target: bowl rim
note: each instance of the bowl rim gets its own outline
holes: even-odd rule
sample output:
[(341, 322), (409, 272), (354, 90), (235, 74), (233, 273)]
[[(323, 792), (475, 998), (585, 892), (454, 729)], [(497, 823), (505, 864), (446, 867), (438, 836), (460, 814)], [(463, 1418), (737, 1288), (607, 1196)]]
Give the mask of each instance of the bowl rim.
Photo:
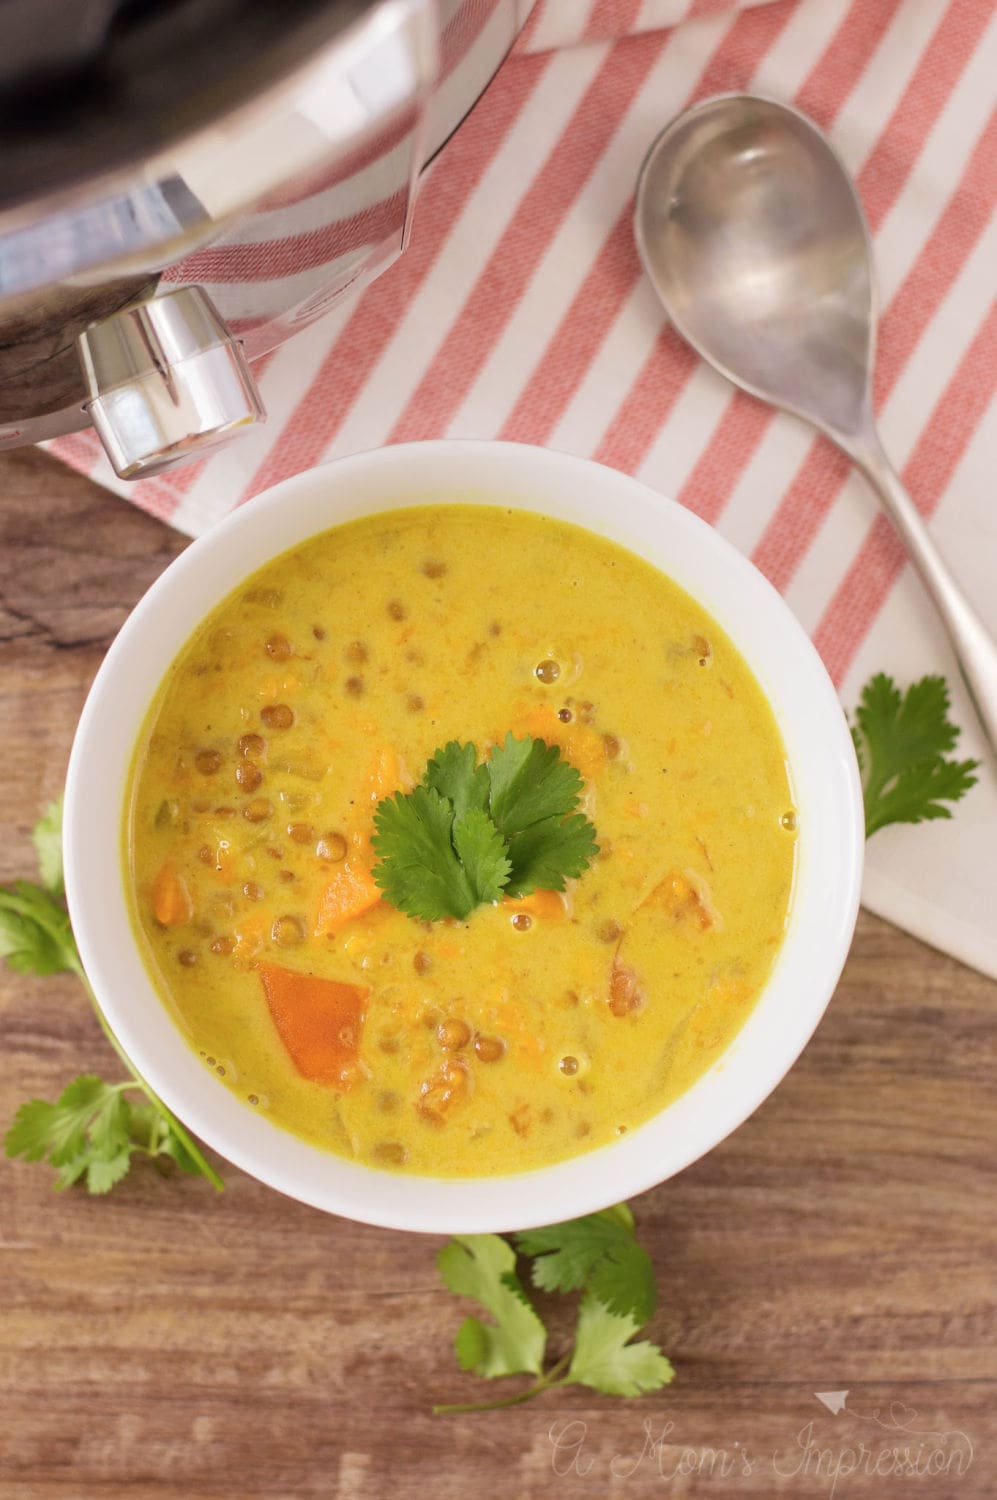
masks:
[[(109, 649), (89, 692), (72, 747), (66, 786), (64, 852), (67, 901), (84, 968), (108, 1022), (129, 1058), (166, 1105), (211, 1149), (276, 1190), (329, 1212), (385, 1227), (438, 1234), (517, 1230), (587, 1213), (656, 1186), (708, 1152), (752, 1114), (788, 1072), (821, 1020), (847, 956), (859, 904), (864, 845), (862, 794), (851, 738), (839, 700), (816, 650), (782, 598), (755, 567), (704, 521), (634, 478), (577, 456), (514, 443), (443, 439), (370, 450), (303, 471), (257, 496), (179, 554), (141, 598)], [(350, 518), (430, 503), (433, 499), (536, 510), (610, 538), (666, 572), (708, 610), (740, 650), (773, 707), (785, 743), (800, 819), (796, 878), (788, 928), (771, 975), (751, 1012), (722, 1055), (677, 1099), (618, 1141), (532, 1171), (482, 1178), (444, 1178), (394, 1173), (348, 1161), (276, 1127), (207, 1072), (153, 985), (131, 928), (121, 847), (125, 789), (135, 741), (165, 671), (206, 614), (269, 559)], [(241, 547), (253, 561), (234, 564)]]

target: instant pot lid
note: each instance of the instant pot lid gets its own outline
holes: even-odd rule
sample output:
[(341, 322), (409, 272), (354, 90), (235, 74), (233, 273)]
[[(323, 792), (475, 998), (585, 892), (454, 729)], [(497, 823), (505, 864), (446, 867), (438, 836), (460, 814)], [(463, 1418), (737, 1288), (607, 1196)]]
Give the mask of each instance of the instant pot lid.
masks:
[(380, 0), (0, 0), (0, 147), (4, 168), (0, 183), (0, 211), (143, 159), (173, 140), (228, 112), (299, 65)]

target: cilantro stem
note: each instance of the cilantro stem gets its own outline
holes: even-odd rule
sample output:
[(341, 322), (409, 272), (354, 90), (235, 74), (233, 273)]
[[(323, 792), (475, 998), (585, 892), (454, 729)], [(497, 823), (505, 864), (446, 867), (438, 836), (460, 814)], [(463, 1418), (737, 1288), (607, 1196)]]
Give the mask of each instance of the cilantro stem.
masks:
[(217, 1191), (224, 1191), (223, 1180), (207, 1160), (192, 1137), (145, 1080), (136, 1070), (114, 1034), (101, 1008), (76, 952), (75, 945), (66, 952), (67, 968), (77, 976), (86, 991), (97, 1019), (106, 1038), (133, 1081), (120, 1087), (135, 1087), (143, 1093), (150, 1104), (168, 1124), (197, 1166), (199, 1171)]
[(432, 1415), (464, 1414), (504, 1408), (520, 1404), (532, 1399), (546, 1390), (557, 1386), (567, 1384), (566, 1374), (571, 1362), (573, 1350), (568, 1352), (532, 1385), (512, 1395), (484, 1402), (439, 1404), (432, 1407)]

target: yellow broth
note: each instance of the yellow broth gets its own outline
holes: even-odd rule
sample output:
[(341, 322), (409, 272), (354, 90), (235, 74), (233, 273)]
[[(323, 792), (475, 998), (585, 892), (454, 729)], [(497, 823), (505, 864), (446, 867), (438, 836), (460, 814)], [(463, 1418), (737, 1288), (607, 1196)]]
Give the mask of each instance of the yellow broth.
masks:
[[(426, 1174), (493, 1175), (542, 1166), (608, 1142), (655, 1114), (709, 1067), (743, 1024), (768, 976), (784, 932), (792, 889), (796, 820), (782, 742), (768, 704), (744, 661), (707, 612), (656, 569), (606, 540), (543, 516), (491, 507), (429, 506), (368, 517), (317, 536), (273, 561), (225, 600), (192, 635), (160, 688), (139, 740), (131, 780), (125, 844), (136, 929), (155, 984), (204, 1064), (252, 1107), (305, 1140), (365, 1163)], [(433, 750), (451, 740), (474, 741), (481, 757), (510, 730), (557, 744), (586, 780), (582, 807), (595, 824), (601, 854), (563, 894), (479, 907), (464, 921), (419, 922), (380, 902), (331, 932), (322, 923), (324, 895), (349, 866), (370, 881), (372, 816), (379, 798), (417, 783)], [(272, 1018), (264, 977), (283, 970), (363, 987), (356, 1060), (331, 1084), (301, 1076)]]

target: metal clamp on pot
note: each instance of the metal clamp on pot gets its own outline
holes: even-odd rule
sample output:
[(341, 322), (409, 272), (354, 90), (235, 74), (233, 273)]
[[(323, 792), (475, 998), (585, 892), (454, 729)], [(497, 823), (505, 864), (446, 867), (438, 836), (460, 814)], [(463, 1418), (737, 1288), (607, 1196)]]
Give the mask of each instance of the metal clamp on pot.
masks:
[(534, 0), (291, 0), (279, 8), (269, 0), (45, 0), (45, 26), (38, 26), (34, 0), (0, 0), (0, 139), (6, 170), (0, 189), (0, 448), (54, 437), (93, 423), (119, 476), (134, 479), (185, 462), (264, 419), (249, 365), (376, 277), (405, 248), (421, 171), (481, 94), (524, 23)]

